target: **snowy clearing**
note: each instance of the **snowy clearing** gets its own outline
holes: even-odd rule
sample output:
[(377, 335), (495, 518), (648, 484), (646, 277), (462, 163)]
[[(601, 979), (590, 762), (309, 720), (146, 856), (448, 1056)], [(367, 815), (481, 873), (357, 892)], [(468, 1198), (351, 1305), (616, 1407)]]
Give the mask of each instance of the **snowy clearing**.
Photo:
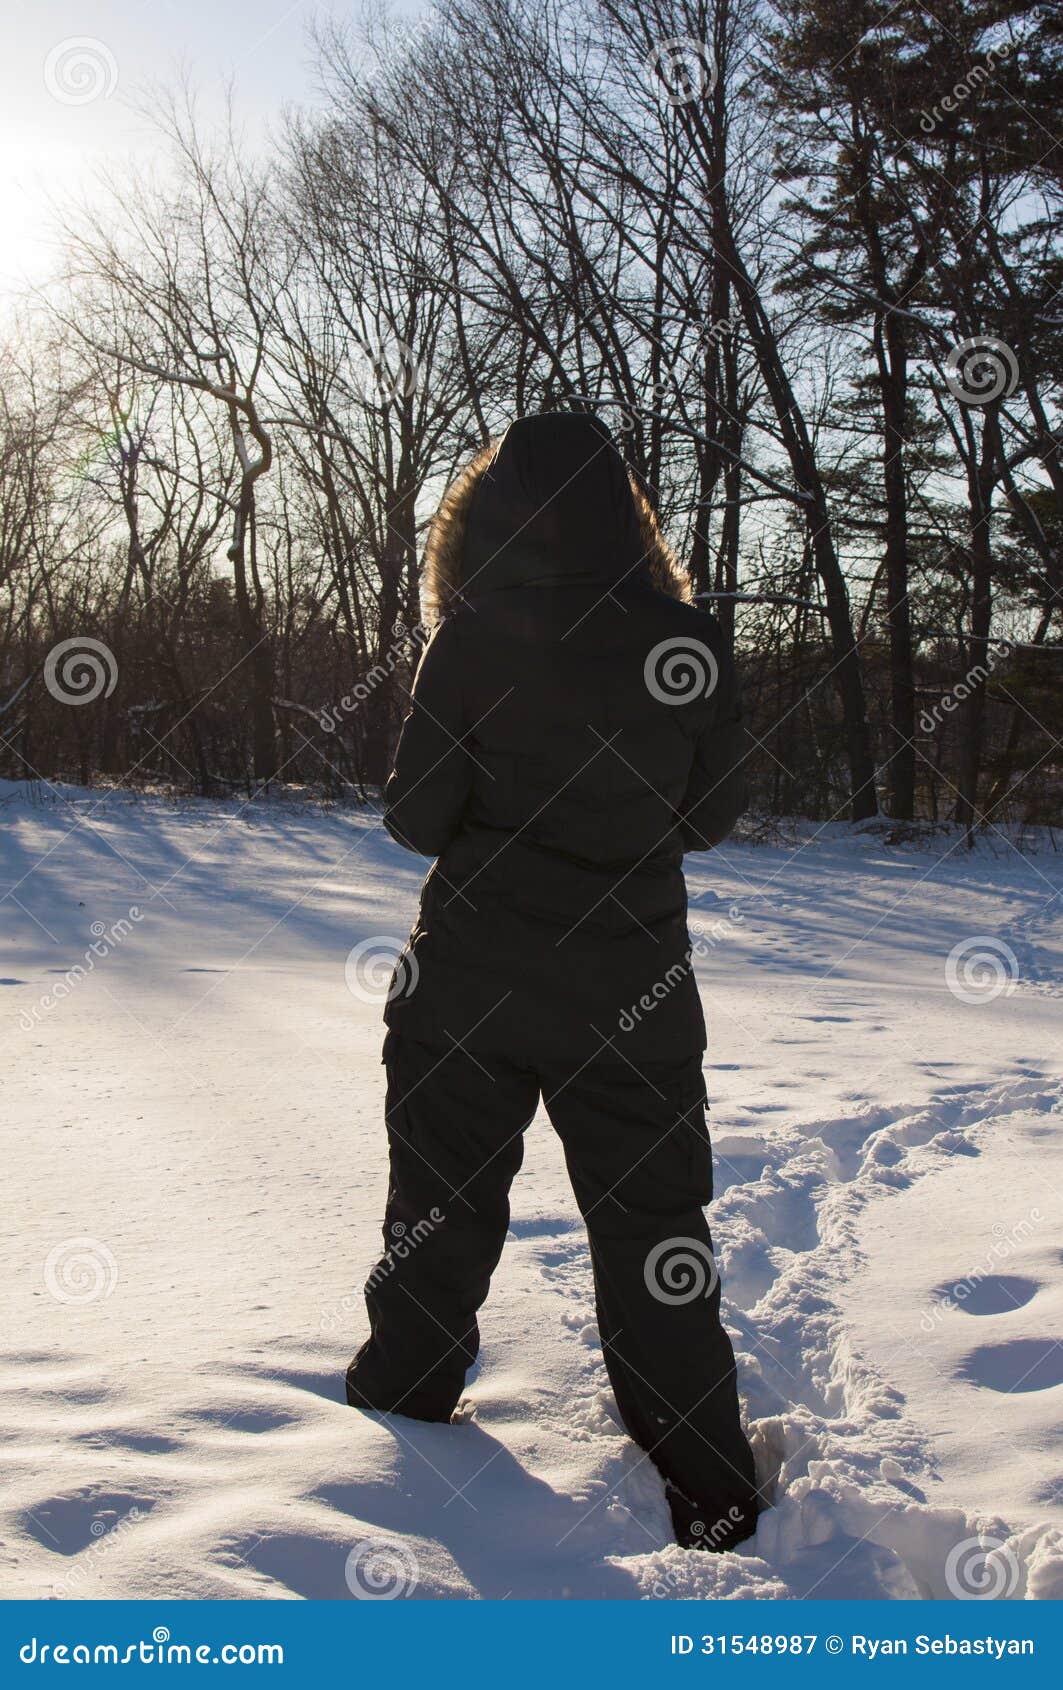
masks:
[(587, 1252), (556, 1139), (538, 1117), (514, 1194), (512, 1235), (483, 1318), (484, 1354), (468, 1388), (473, 1417), (452, 1429), (362, 1417), (341, 1403), (343, 1368), (365, 1326), (359, 1286), (378, 1253), (385, 1175), (380, 1009), (347, 989), (345, 957), (365, 937), (407, 933), (425, 865), (394, 847), (372, 816), (292, 805), (198, 804), (3, 786), (5, 1318), (0, 1370), (3, 1596), (405, 1597), (1063, 1597), (1063, 859), (1049, 844), (1025, 858), (996, 834), (969, 855), (953, 835), (890, 847), (881, 828), (802, 827), (788, 844), (735, 844), (688, 864), (694, 934), (711, 1043), (707, 1058), (718, 1188), (711, 1214), (745, 1409), (775, 1503), (742, 1553), (719, 1558), (674, 1547), (660, 1480), (616, 1425), (593, 1324)]

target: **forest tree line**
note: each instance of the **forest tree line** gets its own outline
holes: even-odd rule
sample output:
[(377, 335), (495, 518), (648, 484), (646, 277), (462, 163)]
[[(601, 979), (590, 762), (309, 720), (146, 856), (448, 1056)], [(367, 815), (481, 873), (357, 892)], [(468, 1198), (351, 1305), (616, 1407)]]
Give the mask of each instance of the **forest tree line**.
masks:
[(386, 776), (424, 629), (417, 582), (426, 525), (449, 478), (516, 414), (557, 407), (591, 407), (610, 425), (679, 556), (736, 647), (755, 744), (749, 770), (755, 806), (764, 813), (992, 822), (1058, 822), (1063, 792), (1063, 490), (1060, 7), (995, 0), (613, 0), (439, 0), (418, 19), (372, 15), (314, 36), (319, 102), (281, 115), (268, 146), (200, 120), (187, 88), (154, 112), (167, 142), (166, 165), (117, 177), (64, 217), (62, 273), (16, 309), (4, 338), (0, 434), (0, 775), (244, 794), (290, 786), (367, 797)]

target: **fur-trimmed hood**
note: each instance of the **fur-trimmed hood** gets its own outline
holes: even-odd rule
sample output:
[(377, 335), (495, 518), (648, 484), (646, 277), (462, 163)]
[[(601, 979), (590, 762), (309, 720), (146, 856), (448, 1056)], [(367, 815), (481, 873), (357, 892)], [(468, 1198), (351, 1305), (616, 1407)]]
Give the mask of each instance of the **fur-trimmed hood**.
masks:
[(422, 584), (425, 620), (434, 625), (460, 597), (531, 581), (565, 579), (616, 582), (640, 572), (656, 589), (680, 601), (690, 601), (690, 585), (660, 529), (650, 503), (623, 465), (609, 432), (598, 419), (568, 412), (521, 418), (504, 435), (479, 450), (448, 489), (429, 528)]

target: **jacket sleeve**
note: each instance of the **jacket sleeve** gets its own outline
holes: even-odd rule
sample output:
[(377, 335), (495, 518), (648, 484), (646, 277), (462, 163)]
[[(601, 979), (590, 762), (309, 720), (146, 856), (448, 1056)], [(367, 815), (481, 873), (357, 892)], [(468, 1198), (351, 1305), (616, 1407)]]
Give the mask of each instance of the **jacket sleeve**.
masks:
[(684, 851), (703, 851), (718, 845), (728, 836), (749, 802), (743, 766), (751, 746), (743, 712), (740, 685), (734, 663), (721, 640), (714, 642), (719, 676), (712, 697), (715, 707), (697, 743), (688, 787), (680, 813), (680, 825)]
[(402, 726), (394, 767), (385, 789), (384, 825), (392, 836), (407, 849), (426, 856), (439, 856), (457, 835), (471, 786), (471, 761), (463, 743), (460, 644), (454, 621), (444, 621), (435, 631), (423, 650), (413, 684), (411, 709)]

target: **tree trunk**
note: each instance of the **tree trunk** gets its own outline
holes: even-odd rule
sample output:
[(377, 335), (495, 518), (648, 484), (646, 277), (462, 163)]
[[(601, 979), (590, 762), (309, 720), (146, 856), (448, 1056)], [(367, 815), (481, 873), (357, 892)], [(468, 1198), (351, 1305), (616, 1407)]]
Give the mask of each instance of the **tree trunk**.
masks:
[(904, 453), (907, 375), (907, 350), (901, 329), (893, 316), (876, 322), (874, 335), (883, 418), (883, 480), (886, 511), (885, 564), (890, 651), (891, 745), (888, 770), (891, 815), (898, 819), (913, 819), (915, 804), (915, 711), (909, 590), (908, 523), (906, 469)]
[[(722, 215), (713, 223), (724, 246), (720, 256), (728, 266), (732, 283), (774, 411), (796, 484), (805, 496), (803, 502), (817, 571), (824, 589), (833, 656), (833, 677), (842, 709), (850, 777), (850, 815), (854, 821), (874, 816), (878, 811), (874, 765), (862, 674), (854, 636), (847, 588), (835, 546), (826, 494), (809, 435), (784, 365), (776, 337), (757, 288), (740, 256), (728, 215)], [(707, 193), (726, 202), (722, 182), (709, 180)]]
[(990, 432), (987, 421), (981, 460), (969, 473), (972, 514), (971, 554), (971, 629), (968, 647), (969, 673), (967, 678), (968, 692), (960, 719), (962, 731), (956, 820), (966, 831), (968, 847), (973, 847), (984, 742), (986, 689), (989, 665), (989, 641), (992, 612), (991, 504), (994, 476), (985, 461), (992, 456), (986, 437)]

